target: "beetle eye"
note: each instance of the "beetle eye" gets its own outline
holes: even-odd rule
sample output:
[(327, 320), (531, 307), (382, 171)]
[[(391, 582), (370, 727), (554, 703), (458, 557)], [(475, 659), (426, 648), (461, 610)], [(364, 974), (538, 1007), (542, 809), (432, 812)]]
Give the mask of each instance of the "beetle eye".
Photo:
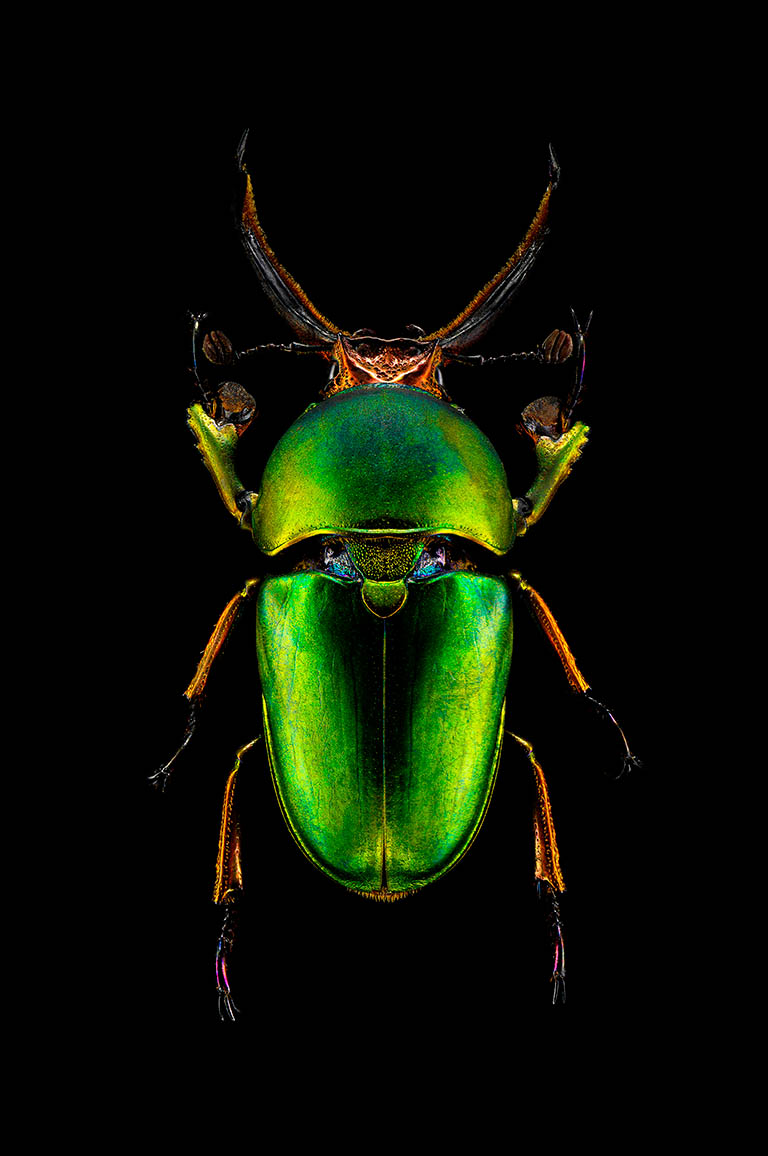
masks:
[(443, 573), (447, 570), (447, 563), (448, 555), (447, 542), (443, 539), (435, 539), (425, 545), (417, 564), (411, 575), (411, 579), (423, 579)]
[(324, 572), (332, 574), (338, 577), (353, 579), (359, 578), (346, 548), (343, 542), (325, 542), (322, 548), (321, 561)]

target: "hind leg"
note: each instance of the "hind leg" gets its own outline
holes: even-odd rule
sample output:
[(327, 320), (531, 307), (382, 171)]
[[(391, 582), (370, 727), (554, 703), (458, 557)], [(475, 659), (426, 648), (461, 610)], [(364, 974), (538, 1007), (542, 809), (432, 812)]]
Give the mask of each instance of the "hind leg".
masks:
[(228, 963), (234, 948), (238, 903), (243, 887), (240, 829), (237, 808), (237, 789), (241, 758), (260, 741), (260, 735), (237, 750), (234, 766), (229, 776), (225, 791), (222, 813), (213, 902), (224, 906), (225, 912), (216, 952), (216, 979), (220, 1018), (234, 1021), (238, 1010), (233, 1000), (228, 975)]
[(548, 919), (553, 948), (553, 1004), (560, 1000), (565, 1003), (565, 946), (559, 897), (565, 890), (548, 790), (543, 771), (536, 758), (531, 744), (507, 729), (506, 734), (523, 748), (533, 768), (536, 787), (536, 801), (534, 809), (535, 876), (540, 897), (544, 898), (548, 907)]

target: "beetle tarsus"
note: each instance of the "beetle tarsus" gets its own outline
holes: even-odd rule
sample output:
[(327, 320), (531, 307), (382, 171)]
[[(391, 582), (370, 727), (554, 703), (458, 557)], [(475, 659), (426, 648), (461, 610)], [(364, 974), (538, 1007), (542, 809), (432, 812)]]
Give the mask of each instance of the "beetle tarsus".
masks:
[(620, 778), (634, 770), (638, 770), (642, 768), (643, 764), (641, 760), (630, 752), (628, 752), (625, 756), (623, 760), (621, 769), (615, 778)]
[(566, 1000), (565, 971), (565, 948), (562, 919), (558, 896), (550, 884), (540, 882), (538, 886), (538, 893), (540, 898), (545, 898), (549, 908), (547, 917), (549, 924), (554, 956), (551, 980), (553, 987), (552, 1003), (554, 1007), (558, 1002), (565, 1004)]
[(150, 783), (160, 791), (164, 792), (170, 773), (170, 765), (173, 761), (173, 758), (170, 762), (148, 777)]
[(177, 759), (188, 745), (193, 735), (196, 724), (196, 705), (194, 702), (190, 704), (184, 736), (181, 744), (168, 762), (149, 777), (149, 782), (163, 793)]
[(236, 1022), (236, 1015), (239, 1011), (229, 994), (220, 990), (219, 993), (219, 1016), (221, 1020), (225, 1022), (228, 1020), (232, 1022)]
[(600, 716), (610, 721), (614, 725), (620, 736), (624, 747), (624, 754), (621, 769), (614, 777), (618, 779), (634, 770), (640, 769), (643, 765), (641, 760), (631, 752), (624, 732), (610, 709), (586, 689), (584, 696)]
[(236, 914), (234, 904), (229, 903), (226, 907), (223, 923), (217, 946), (215, 968), (216, 976), (219, 1016), (221, 1020), (235, 1022), (239, 1010), (233, 1000), (227, 972), (228, 959), (234, 947)]

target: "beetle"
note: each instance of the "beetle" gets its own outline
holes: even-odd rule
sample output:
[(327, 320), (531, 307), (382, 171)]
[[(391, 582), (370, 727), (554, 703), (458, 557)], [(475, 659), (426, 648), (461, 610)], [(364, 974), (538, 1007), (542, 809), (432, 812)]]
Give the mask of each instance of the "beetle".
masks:
[[(533, 823), (536, 885), (547, 904), (553, 948), (553, 1004), (565, 998), (565, 950), (560, 898), (565, 888), (546, 779), (531, 744), (507, 726), (507, 694), (513, 639), (512, 597), (519, 593), (557, 654), (570, 686), (615, 726), (623, 746), (622, 772), (639, 764), (611, 711), (594, 697), (547, 603), (508, 562), (514, 542), (539, 521), (588, 442), (588, 427), (573, 417), (583, 386), (587, 330), (573, 315), (573, 336), (557, 328), (533, 350), (490, 357), (466, 352), (488, 329), (520, 288), (547, 238), (550, 203), (560, 169), (550, 146), (548, 183), (527, 234), (503, 267), (450, 323), (428, 334), (412, 326), (400, 337), (381, 338), (369, 330), (343, 331), (320, 312), (274, 255), (258, 218), (252, 180), (244, 162), (245, 135), (236, 152), (245, 187), (240, 227), (246, 253), (275, 309), (292, 327), (296, 340), (237, 351), (221, 330), (211, 330), (202, 341), (203, 357), (222, 372), (265, 349), (324, 358), (329, 368), (319, 402), (311, 404), (278, 441), (267, 461), (258, 493), (244, 486), (237, 472), (248, 464), (248, 431), (257, 414), (255, 399), (241, 384), (226, 379), (212, 392), (198, 370), (201, 315), (193, 316), (193, 374), (203, 396), (188, 409), (188, 424), (224, 505), (268, 560), (269, 572), (248, 580), (223, 609), (185, 694), (190, 714), (177, 753), (150, 778), (161, 789), (193, 735), (211, 668), (246, 604), (255, 603), (257, 657), (264, 728), (238, 750), (225, 789), (213, 895), (225, 912), (215, 955), (220, 1016), (236, 1019), (228, 971), (243, 877), (238, 803), (241, 760), (263, 739), (281, 812), (299, 848), (320, 871), (355, 894), (384, 903), (412, 896), (453, 868), (470, 848), (488, 810), (505, 739), (523, 749), (536, 787)], [(523, 496), (512, 498), (500, 457), (490, 441), (446, 393), (442, 367), (518, 361), (574, 368), (563, 398), (547, 395), (524, 407), (519, 429), (535, 446), (536, 478)]]

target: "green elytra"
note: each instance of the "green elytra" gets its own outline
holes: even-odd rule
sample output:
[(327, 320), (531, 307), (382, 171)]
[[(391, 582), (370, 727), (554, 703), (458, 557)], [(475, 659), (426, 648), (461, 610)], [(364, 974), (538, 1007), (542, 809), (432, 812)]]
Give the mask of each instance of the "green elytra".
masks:
[[(265, 736), (273, 780), (284, 817), (300, 848), (320, 870), (349, 889), (381, 899), (408, 894), (439, 878), (463, 856), (479, 829), (491, 797), (502, 744), (505, 699), (513, 642), (511, 592), (504, 578), (459, 570), (417, 580), (413, 575), (423, 543), (440, 534), (468, 540), (498, 556), (509, 552), (516, 536), (538, 519), (584, 444), (588, 430), (579, 423), (557, 440), (539, 438), (537, 478), (523, 501), (511, 498), (503, 465), (488, 439), (458, 408), (420, 389), (382, 384), (346, 390), (308, 409), (279, 441), (267, 463), (259, 496), (251, 495), (247, 519), (259, 550), (273, 556), (299, 543), (331, 535), (355, 544), (362, 538), (413, 541), (418, 548), (405, 554), (401, 572), (378, 581), (361, 570), (352, 579), (309, 569), (261, 581), (257, 598), (257, 647)], [(225, 502), (235, 510), (243, 489), (235, 471), (232, 425), (219, 428), (201, 405), (194, 405), (188, 419)]]

